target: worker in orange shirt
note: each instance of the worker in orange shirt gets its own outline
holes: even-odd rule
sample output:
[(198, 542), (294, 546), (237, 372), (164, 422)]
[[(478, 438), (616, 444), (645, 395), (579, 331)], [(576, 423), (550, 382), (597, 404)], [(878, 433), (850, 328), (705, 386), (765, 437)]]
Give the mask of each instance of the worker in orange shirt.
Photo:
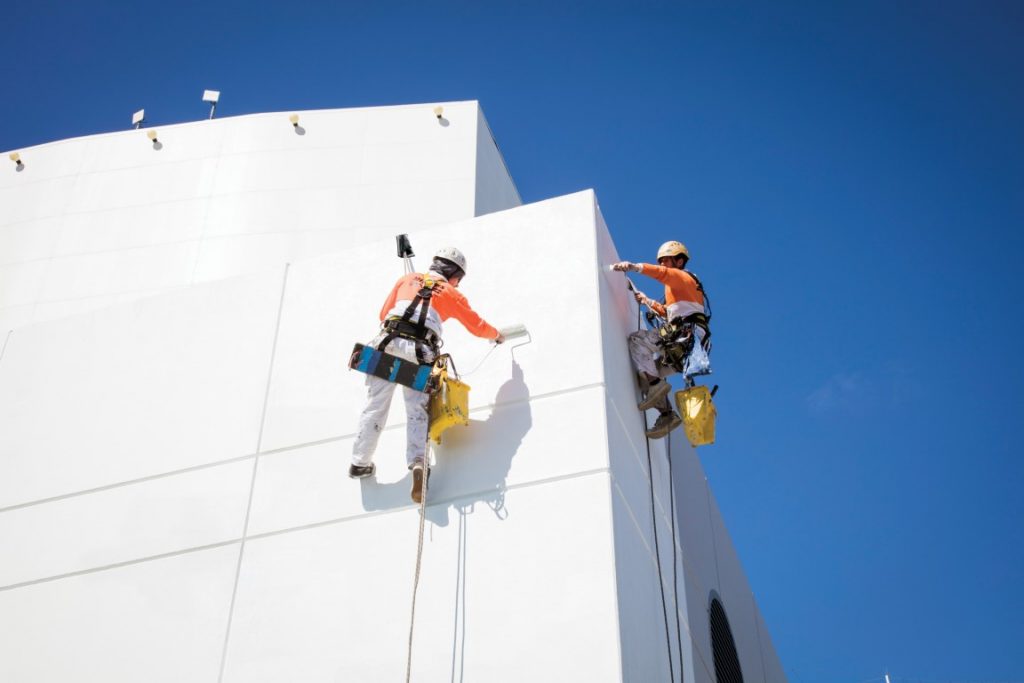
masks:
[[(637, 370), (643, 395), (638, 407), (642, 410), (657, 408), (661, 414), (646, 434), (652, 438), (661, 438), (680, 425), (682, 421), (672, 408), (668, 398), (670, 387), (666, 376), (681, 370), (687, 383), (693, 385), (692, 376), (711, 372), (708, 357), (710, 349), (710, 313), (703, 286), (697, 277), (685, 269), (689, 256), (686, 246), (677, 241), (668, 241), (661, 246), (657, 255), (658, 265), (636, 264), (626, 261), (614, 264), (613, 270), (624, 272), (637, 272), (662, 282), (665, 286), (665, 303), (655, 301), (638, 291), (633, 290), (637, 302), (647, 307), (665, 321), (665, 336), (654, 330), (640, 330), (629, 335), (630, 355)], [(680, 357), (672, 357), (673, 352), (679, 353)]]
[[(466, 259), (458, 249), (448, 247), (437, 251), (427, 274), (409, 273), (399, 279), (388, 296), (380, 312), (381, 332), (367, 345), (399, 357), (422, 364), (433, 363), (438, 354), (442, 337), (442, 322), (454, 317), (475, 336), (501, 343), (505, 340), (498, 330), (483, 319), (471, 308), (466, 297), (457, 289), (466, 272)], [(364, 478), (374, 475), (375, 469), (372, 459), (381, 431), (385, 425), (396, 383), (367, 374), (367, 402), (359, 420), (357, 433), (353, 446), (349, 477)], [(418, 503), (427, 465), (424, 461), (429, 423), (429, 394), (407, 387), (403, 387), (407, 416), (407, 463), (413, 474), (413, 499)]]

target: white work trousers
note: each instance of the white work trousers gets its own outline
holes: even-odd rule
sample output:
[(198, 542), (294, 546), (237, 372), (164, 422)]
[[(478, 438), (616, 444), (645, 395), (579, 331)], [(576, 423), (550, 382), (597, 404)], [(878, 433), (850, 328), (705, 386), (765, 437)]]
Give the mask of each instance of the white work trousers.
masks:
[[(354, 465), (365, 466), (371, 463), (381, 433), (386, 423), (395, 388), (401, 385), (370, 375), (366, 375), (367, 401), (358, 423), (358, 431), (353, 445), (352, 461)], [(424, 458), (429, 424), (429, 394), (402, 386), (407, 414), (407, 441), (406, 458), (409, 465), (415, 460)], [(415, 341), (395, 337), (384, 350), (401, 358), (416, 361)], [(435, 357), (427, 344), (422, 344), (425, 362), (432, 362)], [(375, 348), (385, 338), (383, 332), (367, 344)]]
[[(628, 344), (630, 355), (636, 369), (654, 377), (672, 375), (675, 371), (672, 367), (659, 364), (657, 361), (661, 354), (662, 349), (658, 346), (659, 336), (655, 330), (639, 330), (630, 334), (628, 338)], [(704, 331), (701, 327), (694, 325), (693, 330), (696, 336), (695, 344), (701, 344), (705, 335)]]

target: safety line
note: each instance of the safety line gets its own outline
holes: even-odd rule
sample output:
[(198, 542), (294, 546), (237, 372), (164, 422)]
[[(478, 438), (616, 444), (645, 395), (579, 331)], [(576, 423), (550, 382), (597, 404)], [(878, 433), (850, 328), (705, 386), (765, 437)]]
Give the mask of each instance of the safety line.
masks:
[(429, 453), (430, 447), (428, 435), (427, 446), (424, 453), (422, 475), (420, 486), (419, 524), (417, 550), (411, 607), (406, 670), (406, 683), (411, 681), (411, 672), (416, 601), (420, 579), (422, 558), (426, 508), (429, 474)]
[[(667, 647), (671, 681), (675, 682), (674, 663), (671, 650), (671, 641), (668, 624), (667, 609), (658, 538), (657, 519), (655, 503), (652, 462), (650, 452), (650, 441), (648, 437), (647, 442), (647, 458), (648, 466), (652, 525), (659, 586), (660, 590)], [(645, 432), (649, 429), (645, 412), (644, 417)], [(675, 544), (673, 540), (673, 553)]]
[(666, 436), (666, 458), (668, 466), (668, 479), (669, 489), (671, 533), (673, 554), (673, 595), (675, 611), (677, 636), (677, 653), (679, 657), (680, 676), (682, 680), (683, 663), (682, 658), (681, 635), (678, 595), (677, 557), (675, 499), (674, 479), (672, 469), (671, 436), (670, 432)]
[(250, 488), (244, 521), (228, 615), (218, 679), (218, 683), (223, 680), (238, 588), (251, 514), (259, 462), (259, 457), (268, 407), (274, 366), (289, 273), (290, 263), (286, 263), (282, 279), (281, 292), (269, 362), (262, 413), (256, 447), (256, 455), (253, 460), (253, 464)]
[[(612, 482), (633, 524), (641, 543), (647, 551), (648, 557), (653, 563), (657, 562), (652, 549), (647, 541), (640, 523), (636, 517), (626, 497), (613, 475)], [(710, 680), (714, 680), (714, 674), (704, 657), (703, 653), (700, 648), (695, 646), (692, 650), (700, 661)], [(689, 566), (691, 574), (703, 594), (705, 591), (699, 575), (693, 567), (687, 563), (685, 555), (683, 558), (684, 566)], [(689, 619), (687, 618), (685, 625), (690, 643), (695, 645), (693, 634), (690, 628)]]
[[(674, 662), (671, 650), (671, 640), (669, 632), (666, 602), (658, 537), (657, 518), (655, 502), (653, 466), (650, 449), (650, 438), (645, 434), (649, 429), (646, 410), (642, 411), (644, 425), (651, 507), (652, 527), (659, 586), (661, 597), (663, 617), (670, 670), (670, 680), (675, 683)], [(641, 310), (638, 305), (637, 314), (637, 332), (642, 331)], [(675, 556), (675, 540), (673, 536), (673, 556)]]

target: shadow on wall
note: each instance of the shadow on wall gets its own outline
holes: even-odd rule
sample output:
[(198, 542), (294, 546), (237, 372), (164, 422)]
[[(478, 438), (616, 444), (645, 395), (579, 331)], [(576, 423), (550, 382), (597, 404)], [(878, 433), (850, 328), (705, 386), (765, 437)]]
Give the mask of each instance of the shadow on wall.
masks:
[[(453, 508), (461, 515), (472, 514), (477, 503), (485, 503), (499, 519), (505, 519), (509, 513), (504, 504), (505, 483), (512, 461), (532, 423), (528, 389), (521, 366), (512, 360), (512, 377), (499, 388), (494, 400), (495, 406), (487, 419), (482, 421), (471, 420), (468, 427), (455, 427), (444, 433), (442, 445), (434, 446), (435, 462), (431, 474), (427, 508), (427, 521), (445, 527), (449, 522), (449, 509)], [(366, 511), (383, 510), (409, 506), (410, 475), (396, 482), (381, 483), (372, 478), (361, 480), (362, 505)], [(431, 500), (448, 502), (444, 504), (431, 504)]]

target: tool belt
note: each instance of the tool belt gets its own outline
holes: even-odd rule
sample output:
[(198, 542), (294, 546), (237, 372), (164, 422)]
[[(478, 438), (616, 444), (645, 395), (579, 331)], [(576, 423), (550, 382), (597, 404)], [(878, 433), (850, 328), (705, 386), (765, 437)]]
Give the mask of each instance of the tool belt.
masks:
[(434, 357), (438, 356), (441, 344), (439, 337), (429, 328), (421, 328), (416, 324), (398, 318), (394, 318), (385, 321), (382, 326), (386, 335), (377, 346), (378, 350), (383, 351), (394, 338), (402, 338), (416, 342), (416, 357), (418, 362), (422, 364), (427, 362), (422, 346), (428, 347), (432, 352)]
[(659, 337), (657, 344), (663, 350), (658, 361), (661, 365), (670, 367), (681, 373), (692, 350), (695, 339), (694, 328), (699, 326), (705, 334), (701, 344), (708, 349), (711, 334), (706, 316), (701, 313), (693, 313), (685, 318), (677, 317), (661, 326), (657, 330)]
[(428, 328), (421, 329), (414, 323), (404, 321), (398, 318), (393, 318), (383, 322), (383, 329), (390, 336), (392, 335), (403, 338), (426, 343), (435, 351), (439, 350), (441, 343), (440, 339), (433, 331)]

